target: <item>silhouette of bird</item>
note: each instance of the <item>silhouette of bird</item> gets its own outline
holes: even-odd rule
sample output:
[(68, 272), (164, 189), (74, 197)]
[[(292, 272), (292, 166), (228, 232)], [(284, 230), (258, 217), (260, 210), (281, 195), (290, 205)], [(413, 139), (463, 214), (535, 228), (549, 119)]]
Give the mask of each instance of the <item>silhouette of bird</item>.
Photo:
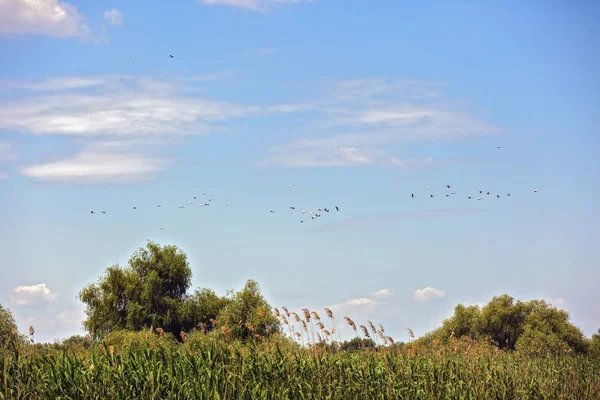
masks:
[(175, 57), (171, 54), (170, 53), (170, 58), (174, 58)]
[(95, 214), (95, 212), (94, 211), (90, 211), (91, 214)]
[(336, 207), (336, 211), (340, 211), (340, 210), (336, 205), (335, 209)]
[(101, 212), (102, 214), (106, 214), (105, 210), (102, 210)]
[(499, 149), (502, 148), (502, 145), (500, 145), (496, 147)]
[(411, 198), (415, 198), (415, 194), (413, 192), (411, 195)]
[(446, 184), (447, 188), (451, 188), (451, 185), (447, 185)]
[(133, 206), (133, 209), (137, 209), (137, 207), (135, 206)]
[(534, 191), (536, 194), (538, 191), (537, 187)]

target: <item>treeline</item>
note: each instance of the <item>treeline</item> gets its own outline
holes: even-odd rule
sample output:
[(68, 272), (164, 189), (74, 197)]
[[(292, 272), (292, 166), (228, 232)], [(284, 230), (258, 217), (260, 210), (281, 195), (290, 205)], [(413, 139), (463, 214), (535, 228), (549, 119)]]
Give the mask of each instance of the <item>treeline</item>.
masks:
[[(229, 291), (221, 297), (209, 288), (201, 288), (189, 294), (192, 273), (185, 253), (175, 246), (163, 246), (149, 241), (145, 248), (138, 249), (129, 260), (127, 266), (112, 265), (98, 281), (83, 288), (78, 296), (86, 306), (86, 319), (82, 324), (89, 333), (86, 337), (76, 335), (64, 341), (86, 347), (110, 335), (115, 341), (133, 343), (149, 334), (170, 337), (174, 341), (185, 342), (192, 333), (211, 335), (229, 341), (259, 340), (288, 335), (289, 340), (305, 343), (312, 347), (318, 346), (343, 350), (376, 349), (385, 343), (396, 347), (447, 344), (453, 338), (466, 338), (482, 343), (492, 344), (502, 350), (517, 350), (521, 353), (534, 356), (577, 354), (600, 359), (600, 330), (589, 339), (585, 337), (581, 330), (570, 322), (568, 313), (553, 306), (542, 300), (518, 301), (507, 295), (495, 297), (484, 307), (457, 305), (451, 318), (444, 321), (441, 327), (408, 344), (401, 342), (395, 344), (392, 338), (383, 334), (383, 327), (377, 328), (369, 321), (372, 336), (367, 327), (360, 325), (359, 329), (349, 317), (343, 317), (357, 335), (353, 340), (342, 343), (336, 340), (336, 328), (334, 324), (325, 328), (317, 312), (304, 309), (302, 318), (293, 312), (282, 312), (270, 306), (261, 294), (259, 285), (250, 279), (239, 292)], [(11, 312), (0, 305), (0, 346), (5, 347), (16, 327)], [(141, 337), (126, 332), (146, 332)], [(335, 323), (331, 310), (326, 310), (329, 318)], [(298, 323), (298, 330), (294, 331), (294, 323)]]

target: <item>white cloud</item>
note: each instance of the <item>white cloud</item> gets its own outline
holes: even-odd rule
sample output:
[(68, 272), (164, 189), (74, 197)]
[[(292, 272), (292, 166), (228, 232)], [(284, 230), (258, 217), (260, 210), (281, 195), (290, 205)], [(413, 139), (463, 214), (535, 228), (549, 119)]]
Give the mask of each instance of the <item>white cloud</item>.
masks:
[(554, 304), (557, 305), (565, 305), (567, 302), (567, 300), (563, 298), (559, 298), (561, 297), (554, 299)]
[(423, 289), (419, 289), (414, 291), (413, 295), (413, 299), (418, 302), (422, 303), (430, 301), (436, 299), (442, 298), (445, 296), (445, 292), (443, 290), (437, 289), (430, 287), (426, 287)]
[(381, 289), (370, 293), (371, 297), (378, 298), (387, 298), (392, 296), (392, 294), (391, 290), (387, 289)]
[(13, 289), (10, 294), (11, 302), (15, 304), (20, 305), (36, 304), (53, 300), (56, 298), (56, 294), (46, 287), (46, 284), (42, 283), (37, 285), (25, 286), (18, 286)]
[(48, 36), (61, 38), (74, 37), (88, 37), (90, 32), (82, 17), (75, 6), (67, 2), (59, 0), (0, 0), (0, 34), (27, 34)]
[[(222, 122), (230, 119), (247, 117), (260, 111), (259, 106), (248, 106), (185, 95), (178, 84), (141, 77), (128, 77), (128, 83), (123, 85), (118, 77), (108, 77), (96, 78), (90, 77), (85, 79), (79, 78), (63, 78), (27, 85), (35, 90), (63, 90), (55, 94), (33, 96), (0, 104), (0, 129), (40, 135), (63, 135), (86, 136), (109, 135), (175, 135), (206, 133), (209, 128), (213, 130), (217, 127), (208, 124)], [(65, 90), (95, 85), (94, 92), (86, 93)]]
[(267, 11), (269, 7), (274, 4), (281, 3), (289, 3), (312, 2), (316, 0), (198, 0), (200, 4), (209, 5), (223, 5), (244, 8), (256, 11)]
[(409, 163), (393, 154), (394, 148), (417, 142), (433, 142), (459, 140), (501, 132), (498, 128), (471, 115), (465, 110), (440, 99), (439, 85), (423, 82), (376, 78), (343, 81), (325, 88), (313, 101), (285, 105), (286, 110), (305, 111), (302, 126), (292, 139), (267, 149), (261, 165), (287, 167), (383, 166), (400, 167), (406, 169), (427, 165), (423, 163)]
[(129, 150), (123, 151), (123, 144), (119, 142), (108, 142), (89, 146), (79, 153), (67, 159), (32, 165), (22, 168), (20, 172), (26, 176), (40, 180), (55, 181), (90, 182), (122, 181), (126, 182), (147, 178), (167, 167), (171, 161), (158, 158), (151, 157)]
[(89, 78), (85, 77), (63, 77), (59, 78), (52, 78), (37, 82), (15, 81), (0, 81), (0, 87), (2, 86), (33, 91), (57, 91), (91, 87), (98, 86), (103, 83), (105, 83), (105, 79), (97, 77), (93, 77)]
[(103, 14), (104, 18), (110, 26), (111, 25), (123, 26), (124, 18), (123, 14), (118, 10), (114, 8), (113, 9), (105, 11)]

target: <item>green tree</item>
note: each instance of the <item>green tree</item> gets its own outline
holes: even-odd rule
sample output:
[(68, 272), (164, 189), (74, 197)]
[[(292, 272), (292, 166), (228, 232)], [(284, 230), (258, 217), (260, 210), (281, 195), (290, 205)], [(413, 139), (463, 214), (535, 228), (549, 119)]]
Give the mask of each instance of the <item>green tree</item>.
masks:
[(534, 355), (558, 355), (570, 353), (585, 354), (588, 350), (588, 343), (581, 330), (569, 322), (569, 315), (566, 311), (558, 309), (542, 300), (533, 300), (524, 304), (527, 309), (527, 316), (523, 324), (522, 333), (518, 339), (515, 347), (522, 352)]
[(513, 297), (506, 294), (494, 297), (481, 311), (480, 321), (480, 333), (489, 337), (498, 344), (501, 349), (514, 349), (516, 343), (524, 328), (524, 322), (528, 314), (529, 309), (525, 303), (518, 301), (515, 303)]
[(365, 339), (356, 337), (348, 341), (345, 341), (341, 344), (340, 349), (342, 351), (357, 351), (369, 348), (374, 350), (377, 346), (373, 340), (368, 338)]
[(87, 318), (84, 322), (84, 326), (95, 339), (112, 331), (121, 329), (138, 330), (151, 326), (160, 327), (169, 332), (178, 332), (185, 325), (190, 325), (184, 318), (184, 303), (186, 299), (186, 292), (190, 285), (192, 273), (188, 263), (186, 254), (175, 246), (164, 246), (148, 241), (146, 248), (140, 248), (133, 254), (125, 268), (116, 265), (109, 267), (104, 275), (96, 283), (88, 285), (79, 293), (79, 297), (86, 306)]
[(3, 349), (7, 347), (13, 338), (13, 334), (16, 334), (18, 339), (22, 341), (22, 336), (18, 332), (14, 317), (10, 309), (6, 308), (0, 303), (0, 349)]
[(232, 300), (226, 297), (218, 296), (213, 290), (206, 288), (201, 289), (197, 289), (194, 294), (190, 296), (185, 300), (183, 310), (183, 321), (182, 328), (187, 331), (200, 327), (202, 323), (206, 330), (211, 330), (214, 328), (213, 323), (217, 318), (219, 314)]
[(597, 333), (592, 335), (592, 338), (590, 339), (589, 346), (589, 355), (594, 358), (599, 359), (600, 359), (600, 329), (598, 329)]
[(257, 282), (253, 280), (248, 280), (244, 288), (240, 291), (234, 294), (230, 302), (220, 313), (217, 319), (219, 324), (227, 329), (231, 338), (244, 341), (252, 337), (256, 334), (263, 336), (280, 332), (281, 328), (279, 320), (273, 315), (271, 306), (267, 302), (261, 294), (259, 286)]

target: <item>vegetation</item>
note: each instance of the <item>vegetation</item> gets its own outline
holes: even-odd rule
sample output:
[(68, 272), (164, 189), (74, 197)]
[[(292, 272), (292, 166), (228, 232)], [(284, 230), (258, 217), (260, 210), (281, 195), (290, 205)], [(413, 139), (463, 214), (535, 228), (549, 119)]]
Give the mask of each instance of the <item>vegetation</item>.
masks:
[(600, 398), (600, 331), (587, 340), (580, 330), (569, 322), (567, 313), (539, 300), (520, 302), (507, 295), (496, 297), (484, 307), (457, 305), (453, 316), (435, 331), (408, 343), (395, 343), (380, 324), (357, 325), (349, 316), (342, 319), (355, 333), (353, 340), (341, 342), (332, 310), (326, 308), (323, 321), (317, 311), (306, 309), (296, 312), (271, 307), (261, 295), (259, 285), (250, 279), (239, 293), (231, 291), (222, 297), (203, 287), (188, 295), (191, 273), (185, 254), (174, 246), (163, 246), (149, 242), (146, 248), (136, 251), (125, 268), (113, 265), (99, 281), (84, 288), (79, 295), (87, 307), (84, 324), (90, 334), (86, 336), (77, 335), (55, 344), (33, 343), (17, 332), (12, 314), (0, 305), (0, 341), (5, 347), (0, 359), (0, 399), (60, 398), (95, 399), (113, 398), (226, 399), (386, 399), (409, 398), (585, 399)]
[(542, 300), (532, 300), (527, 302), (515, 301), (511, 296), (504, 295), (493, 298), (486, 306), (480, 309), (477, 305), (466, 307), (462, 304), (456, 305), (454, 316), (443, 322), (443, 326), (419, 339), (423, 344), (435, 339), (444, 341), (452, 336), (459, 337), (468, 336), (474, 339), (488, 338), (501, 349), (518, 350), (523, 353), (533, 355), (551, 355), (584, 354), (588, 352), (590, 344), (581, 330), (569, 322), (569, 316), (566, 311), (558, 309)]
[(273, 335), (270, 340), (228, 341), (219, 331), (210, 334), (192, 333), (184, 344), (174, 339), (148, 332), (128, 333), (109, 336), (83, 353), (75, 348), (42, 355), (27, 351), (29, 346), (16, 346), (1, 359), (0, 382), (3, 399), (59, 398), (84, 399), (128, 398), (167, 399), (387, 399), (409, 398), (430, 399), (448, 398), (547, 399), (591, 399), (600, 397), (600, 361), (579, 356), (553, 357), (532, 357), (513, 351), (501, 351), (496, 347), (466, 338), (451, 338), (447, 344), (433, 342), (428, 347), (408, 343), (402, 351), (396, 346), (345, 352), (303, 348), (278, 335)]

